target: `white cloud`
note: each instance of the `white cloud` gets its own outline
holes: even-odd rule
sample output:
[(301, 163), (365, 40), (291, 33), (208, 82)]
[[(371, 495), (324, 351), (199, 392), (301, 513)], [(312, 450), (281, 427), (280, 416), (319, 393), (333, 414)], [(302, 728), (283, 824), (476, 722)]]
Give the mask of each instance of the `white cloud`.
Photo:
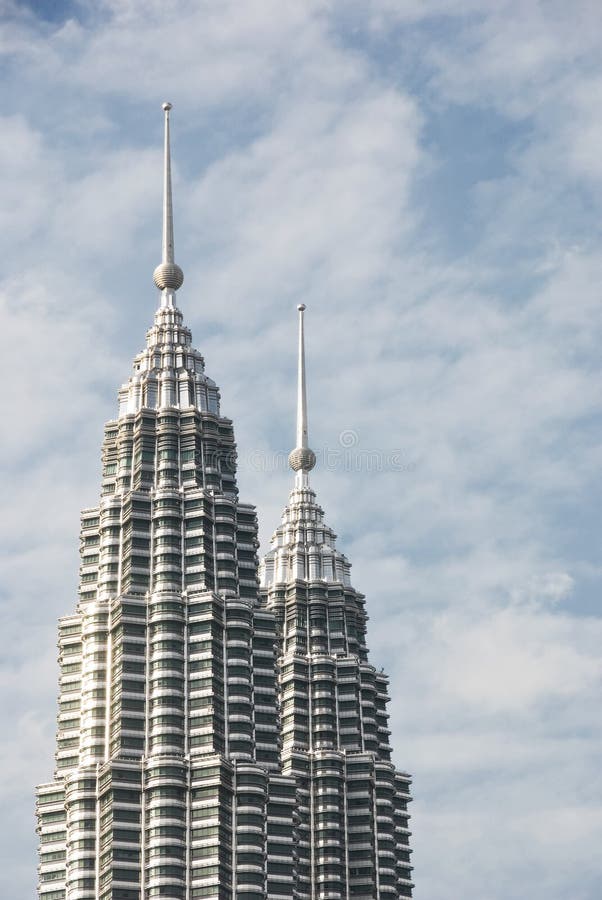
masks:
[[(53, 279), (61, 274), (49, 268), (42, 268), (4, 282), (0, 289), (0, 350), (3, 378), (10, 386), (4, 397), (4, 412), (11, 424), (4, 436), (0, 453), (5, 465), (20, 465), (32, 455), (40, 461), (58, 438), (63, 438), (66, 430), (76, 424), (89, 429), (89, 411), (99, 408), (94, 385), (104, 372), (109, 356), (107, 349), (102, 356), (96, 352), (96, 341), (101, 330), (102, 302), (85, 288), (65, 280), (58, 291), (42, 283), (42, 278)], [(68, 287), (94, 305), (90, 308), (79, 309), (63, 292)], [(95, 432), (99, 432), (98, 423), (94, 427)]]
[[(431, 651), (428, 674), (436, 679), (446, 704), (446, 695), (467, 707), (478, 707), (486, 716), (509, 710), (526, 710), (549, 697), (570, 697), (588, 690), (594, 694), (599, 685), (601, 666), (596, 643), (592, 642), (586, 653), (587, 635), (596, 623), (584, 622), (576, 635), (563, 617), (546, 614), (537, 609), (533, 611), (510, 607), (475, 620), (472, 616), (456, 615), (449, 611), (436, 617), (431, 633)], [(423, 656), (423, 667), (427, 659)]]
[[(372, 660), (390, 669), (395, 759), (416, 777), (415, 836), (418, 893), (430, 900), (459, 897), (593, 900), (599, 876), (599, 734), (600, 620), (583, 611), (583, 586), (599, 582), (600, 569), (592, 537), (599, 507), (600, 435), (600, 253), (592, 234), (600, 215), (597, 103), (600, 82), (598, 4), (497, 4), (437, 2), (153, 4), (134, 1), (82, 5), (80, 17), (54, 27), (13, 6), (5, 32), (6, 83), (1, 181), (7, 246), (0, 318), (0, 354), (4, 402), (3, 628), (12, 649), (0, 668), (4, 716), (19, 710), (3, 759), (10, 781), (1, 787), (17, 822), (0, 876), (6, 896), (24, 896), (34, 881), (31, 785), (50, 773), (55, 695), (54, 632), (56, 617), (74, 607), (78, 508), (96, 501), (101, 424), (115, 411), (114, 395), (151, 319), (154, 294), (148, 283), (159, 253), (160, 101), (174, 100), (173, 133), (176, 174), (176, 254), (187, 275), (180, 302), (235, 425), (242, 459), (241, 494), (260, 505), (263, 544), (277, 523), (291, 480), (287, 473), (260, 470), (276, 450), (288, 450), (293, 438), (295, 302), (307, 301), (311, 442), (340, 451), (340, 432), (357, 432), (356, 456), (339, 454), (334, 470), (315, 471), (319, 497), (353, 564), (354, 582), (367, 593)], [(401, 450), (402, 471), (353, 470), (358, 453)], [(470, 154), (482, 116), (495, 117), (496, 128), (478, 138), (496, 164), (473, 173)], [(437, 126), (448, 115), (459, 150), (451, 162)]]
[[(255, 316), (260, 316), (276, 302), (293, 304), (295, 296), (314, 293), (327, 299), (331, 309), (340, 309), (340, 297), (357, 304), (391, 257), (390, 241), (400, 224), (400, 212), (407, 201), (408, 183), (417, 160), (416, 138), (417, 118), (412, 104), (387, 90), (346, 101), (343, 96), (332, 102), (300, 104), (277, 120), (270, 135), (212, 166), (192, 197), (193, 208), (188, 210), (189, 221), (202, 216), (201, 234), (206, 233), (222, 258), (237, 258), (236, 268), (211, 265), (207, 272), (205, 259), (194, 276), (203, 281), (208, 296), (220, 296), (233, 316), (242, 294), (246, 303), (252, 302)], [(282, 216), (281, 209), (291, 209), (291, 214)]]
[(49, 214), (49, 198), (52, 180), (55, 174), (52, 164), (44, 157), (42, 136), (20, 115), (2, 116), (0, 123), (5, 138), (0, 151), (0, 182), (2, 187), (3, 203), (0, 212), (0, 226), (10, 239), (20, 241), (30, 239), (46, 220)]

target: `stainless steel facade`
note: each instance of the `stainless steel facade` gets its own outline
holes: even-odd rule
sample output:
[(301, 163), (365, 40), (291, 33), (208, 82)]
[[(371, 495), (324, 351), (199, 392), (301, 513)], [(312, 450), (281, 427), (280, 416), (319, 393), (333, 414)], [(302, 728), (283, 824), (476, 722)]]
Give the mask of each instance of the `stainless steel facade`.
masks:
[(296, 896), (304, 900), (411, 897), (412, 891), (407, 804), (410, 799), (410, 777), (392, 765), (387, 712), (388, 678), (367, 661), (365, 597), (351, 586), (349, 561), (337, 550), (335, 533), (327, 526), (308, 477), (317, 460), (308, 445), (304, 342), (304, 305), (299, 308), (299, 352), (297, 445), (288, 458), (295, 475), (295, 483), (269, 551), (260, 564), (261, 604), (276, 615), (279, 710), (282, 732), (282, 772), (295, 777), (298, 787)]
[[(169, 104), (165, 104), (163, 257), (153, 276), (162, 297), (143, 351), (135, 358), (130, 379), (120, 388), (118, 417), (106, 425), (102, 452), (103, 474), (99, 505), (82, 512), (79, 598), (75, 612), (59, 620), (59, 707), (54, 779), (38, 788), (39, 900), (142, 900), (147, 898), (235, 900), (409, 896), (407, 811), (409, 779), (391, 766), (386, 717), (387, 679), (366, 661), (364, 598), (349, 585), (349, 565), (336, 548), (306, 478), (313, 456), (301, 434), (297, 483), (262, 569), (263, 587), (259, 592), (256, 513), (238, 498), (233, 422), (220, 414), (220, 391), (208, 375), (175, 301), (184, 276), (174, 260), (169, 141)], [(305, 415), (304, 360), (300, 351), (300, 398), (300, 415)]]

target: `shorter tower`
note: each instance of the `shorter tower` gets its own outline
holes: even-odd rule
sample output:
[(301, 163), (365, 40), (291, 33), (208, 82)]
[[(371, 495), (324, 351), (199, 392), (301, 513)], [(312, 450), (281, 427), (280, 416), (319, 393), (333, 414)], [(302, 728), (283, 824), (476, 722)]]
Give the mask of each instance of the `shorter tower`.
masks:
[(281, 521), (272, 538), (271, 547), (260, 565), (261, 601), (276, 616), (278, 685), (281, 718), (283, 774), (295, 776), (298, 788), (297, 857), (297, 894), (298, 900), (391, 900), (412, 895), (408, 818), (411, 779), (407, 774), (396, 769), (392, 762), (386, 706), (388, 701), (388, 677), (369, 662), (366, 640), (366, 614), (364, 596), (351, 586), (349, 561), (336, 547), (336, 535), (326, 524), (308, 477), (317, 460), (308, 443), (304, 339), (304, 305), (299, 306), (297, 445), (288, 458), (296, 480)]

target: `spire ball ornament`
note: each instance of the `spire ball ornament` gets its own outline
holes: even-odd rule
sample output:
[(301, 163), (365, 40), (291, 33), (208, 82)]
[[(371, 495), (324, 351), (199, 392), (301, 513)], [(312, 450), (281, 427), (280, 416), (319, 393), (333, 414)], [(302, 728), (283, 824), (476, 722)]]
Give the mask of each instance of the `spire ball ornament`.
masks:
[(295, 448), (289, 455), (288, 460), (290, 468), (296, 472), (300, 471), (309, 472), (316, 466), (316, 454), (309, 448)]
[(165, 290), (176, 291), (182, 286), (184, 279), (182, 270), (174, 261), (174, 239), (170, 149), (169, 113), (172, 108), (172, 103), (165, 102), (161, 105), (165, 115), (164, 154), (164, 187), (163, 210), (163, 229), (162, 262), (154, 269), (153, 278), (156, 287), (161, 291)]
[(182, 286), (184, 278), (182, 269), (176, 263), (161, 263), (155, 269), (153, 273), (153, 280), (157, 288), (160, 290), (168, 289), (176, 291)]

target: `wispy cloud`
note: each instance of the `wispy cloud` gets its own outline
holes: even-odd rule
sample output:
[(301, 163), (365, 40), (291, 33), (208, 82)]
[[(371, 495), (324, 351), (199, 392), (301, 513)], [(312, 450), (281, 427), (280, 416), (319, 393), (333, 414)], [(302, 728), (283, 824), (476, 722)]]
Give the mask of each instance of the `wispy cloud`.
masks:
[[(55, 618), (75, 606), (78, 509), (97, 499), (101, 424), (115, 412), (115, 392), (143, 340), (156, 300), (150, 276), (159, 254), (161, 100), (173, 100), (177, 258), (187, 274), (180, 302), (237, 430), (242, 495), (259, 506), (263, 546), (278, 521), (291, 478), (260, 463), (289, 448), (293, 439), (295, 303), (307, 302), (311, 442), (315, 448), (342, 449), (340, 434), (354, 432), (352, 451), (334, 471), (316, 470), (313, 482), (369, 606), (372, 660), (390, 671), (395, 761), (415, 774), (416, 880), (428, 900), (464, 895), (482, 900), (598, 898), (600, 871), (599, 587), (601, 321), (599, 100), (602, 82), (598, 4), (433, 2), (152, 2), (58, 4), (45, 20), (23, 4), (5, 3), (1, 65), (5, 84), (0, 179), (5, 247), (0, 313), (3, 410), (2, 619), (7, 649), (0, 672), (7, 736), (3, 745), (3, 799), (14, 820), (0, 875), (4, 895), (26, 896), (35, 883), (32, 786), (51, 772), (55, 683)], [(361, 454), (392, 451), (409, 465), (377, 471), (361, 463)]]

